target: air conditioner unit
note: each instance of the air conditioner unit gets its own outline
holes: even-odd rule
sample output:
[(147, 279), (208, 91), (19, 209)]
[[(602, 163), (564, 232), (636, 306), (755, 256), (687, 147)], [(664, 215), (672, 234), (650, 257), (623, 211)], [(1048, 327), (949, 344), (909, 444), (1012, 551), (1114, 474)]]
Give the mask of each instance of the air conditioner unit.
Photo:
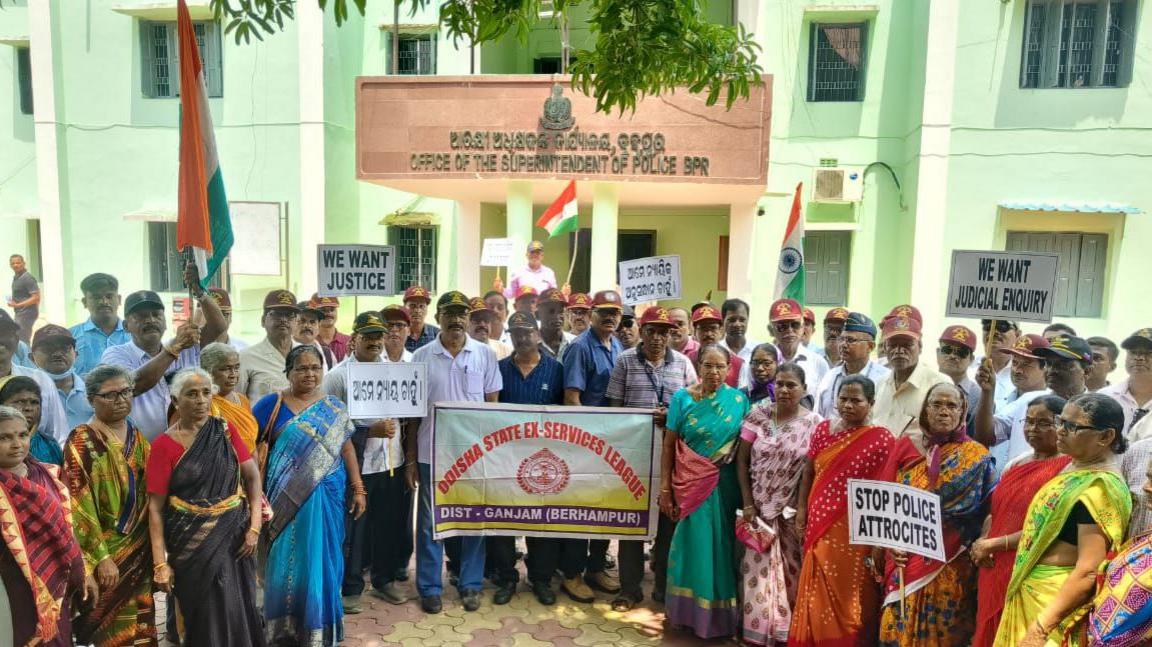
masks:
[(551, 19), (555, 17), (556, 13), (555, 7), (552, 0), (541, 0), (538, 12), (538, 18), (542, 20)]
[(823, 167), (814, 169), (812, 202), (821, 203), (853, 203), (862, 201), (864, 184), (863, 169), (858, 167)]

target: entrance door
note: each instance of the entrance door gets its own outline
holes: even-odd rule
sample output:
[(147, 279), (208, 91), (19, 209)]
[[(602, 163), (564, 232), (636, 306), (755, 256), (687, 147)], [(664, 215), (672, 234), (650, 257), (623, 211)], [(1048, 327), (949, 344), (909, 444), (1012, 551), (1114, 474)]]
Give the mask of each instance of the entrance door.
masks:
[[(618, 230), (617, 235), (617, 261), (627, 261), (656, 255), (656, 230)], [(569, 245), (570, 255), (578, 235), (579, 241), (577, 259), (572, 273), (571, 284), (573, 292), (590, 292), (594, 286), (590, 286), (591, 246), (591, 228), (581, 228), (578, 232), (569, 234)], [(595, 286), (595, 289), (605, 289), (613, 286)], [(616, 280), (619, 284), (618, 274)]]

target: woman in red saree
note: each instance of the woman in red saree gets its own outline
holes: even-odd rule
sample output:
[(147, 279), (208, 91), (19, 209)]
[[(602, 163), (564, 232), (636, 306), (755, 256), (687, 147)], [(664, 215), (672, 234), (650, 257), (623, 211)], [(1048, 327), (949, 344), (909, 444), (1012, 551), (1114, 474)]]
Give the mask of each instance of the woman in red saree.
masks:
[(1058, 453), (1056, 440), (1059, 417), (1066, 401), (1058, 396), (1050, 395), (1036, 398), (1028, 405), (1023, 432), (1034, 451), (1013, 459), (1007, 466), (991, 496), (990, 514), (985, 520), (983, 534), (972, 546), (971, 559), (979, 567), (976, 626), (972, 647), (993, 647), (1016, 557), (1016, 552), (1028, 508), (1036, 492), (1065, 468), (1072, 458)]
[(0, 582), (6, 595), (0, 595), (0, 614), (7, 617), (0, 624), (12, 627), (11, 636), (0, 636), (0, 645), (72, 646), (72, 596), (79, 593), (86, 600), (98, 596), (94, 579), (85, 576), (84, 562), (72, 531), (68, 491), (60, 480), (58, 467), (40, 463), (29, 454), (31, 436), (22, 413), (4, 405), (0, 410), (0, 543)]
[(870, 647), (876, 644), (880, 606), (880, 592), (869, 567), (870, 547), (848, 545), (847, 480), (852, 479), (876, 479), (880, 477), (895, 441), (887, 429), (866, 424), (874, 401), (875, 387), (871, 379), (854, 374), (843, 379), (837, 394), (838, 422), (820, 422), (813, 435), (800, 487), (796, 526), (804, 532), (804, 556), (788, 643), (791, 647)]

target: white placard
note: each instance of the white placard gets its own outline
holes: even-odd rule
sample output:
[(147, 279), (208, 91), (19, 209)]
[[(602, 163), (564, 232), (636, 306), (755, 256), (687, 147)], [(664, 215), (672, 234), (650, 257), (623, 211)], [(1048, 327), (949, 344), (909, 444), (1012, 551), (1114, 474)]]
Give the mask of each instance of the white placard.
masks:
[(848, 479), (848, 499), (850, 544), (875, 546), (908, 552), (943, 562), (946, 558), (943, 539), (941, 502), (938, 494), (891, 482), (855, 479)]
[(484, 238), (480, 265), (484, 266), (495, 267), (506, 267), (510, 265), (512, 261), (513, 251), (515, 240), (508, 238)]
[(680, 299), (681, 293), (680, 255), (666, 255), (619, 262), (619, 278), (624, 304), (631, 305), (653, 301)]
[(262, 275), (279, 276), (281, 272), (281, 230), (280, 226), (281, 204), (273, 202), (229, 202), (229, 209), (234, 241), (229, 257), (230, 272), (235, 275)]
[(946, 316), (1041, 323), (1051, 323), (1056, 286), (1057, 254), (1052, 253), (954, 250), (946, 308)]
[(317, 245), (318, 296), (391, 296), (395, 294), (396, 255), (394, 246), (368, 245)]
[(421, 363), (373, 362), (354, 362), (348, 364), (348, 373), (346, 383), (347, 392), (346, 399), (350, 417), (355, 420), (398, 417), (422, 417), (426, 416), (427, 396), (427, 366)]

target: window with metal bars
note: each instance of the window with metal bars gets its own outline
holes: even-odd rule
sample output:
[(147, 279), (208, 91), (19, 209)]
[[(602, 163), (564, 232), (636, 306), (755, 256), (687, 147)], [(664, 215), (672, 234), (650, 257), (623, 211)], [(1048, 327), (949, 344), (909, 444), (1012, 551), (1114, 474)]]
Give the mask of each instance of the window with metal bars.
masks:
[[(179, 96), (179, 46), (177, 24), (173, 22), (140, 21), (140, 29), (142, 72), (141, 77), (143, 94), (150, 98), (173, 98)], [(215, 21), (194, 22), (194, 27), (209, 97), (222, 97), (222, 61), (220, 31)]]
[(1136, 17), (1136, 0), (1029, 0), (1026, 9), (1020, 84), (1022, 88), (1061, 88), (1124, 87), (1130, 82), (1134, 40), (1132, 36)]
[(29, 48), (25, 47), (20, 47), (15, 49), (17, 74), (19, 89), (19, 99), (20, 111), (22, 114), (29, 115), (33, 114), (34, 107), (31, 75), (30, 52)]
[(436, 290), (436, 278), (438, 242), (438, 228), (433, 225), (401, 226), (394, 225), (388, 227), (389, 244), (395, 246), (397, 259), (397, 289), (402, 290), (414, 285), (422, 285), (434, 293)]
[(812, 23), (810, 30), (810, 49), (808, 63), (808, 100), (812, 102), (863, 101), (866, 58), (867, 23), (837, 24)]
[[(157, 292), (182, 292), (186, 290), (183, 279), (183, 270), (185, 257), (176, 247), (177, 223), (165, 221), (147, 222), (149, 276), (151, 289)], [(210, 281), (210, 287), (225, 287), (223, 282), (228, 275), (228, 260)]]
[[(400, 33), (399, 38), (397, 74), (404, 75), (436, 75), (436, 47), (437, 39), (435, 33), (417, 34), (408, 34)], [(388, 56), (392, 56), (392, 50), (389, 46)]]

